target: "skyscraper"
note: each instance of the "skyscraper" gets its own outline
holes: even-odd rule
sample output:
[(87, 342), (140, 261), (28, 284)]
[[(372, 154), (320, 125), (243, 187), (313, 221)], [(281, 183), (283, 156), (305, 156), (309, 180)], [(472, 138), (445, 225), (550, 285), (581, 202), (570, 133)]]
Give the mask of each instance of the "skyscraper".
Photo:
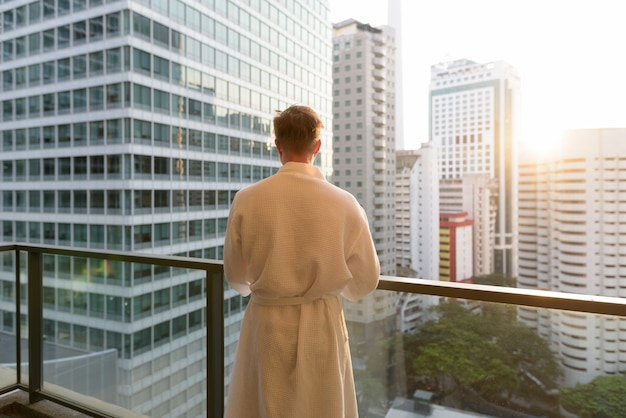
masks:
[[(439, 197), (436, 150), (426, 142), (417, 150), (401, 150), (396, 153), (396, 227), (397, 275), (403, 277), (412, 277), (430, 280), (439, 280)], [(436, 298), (414, 294), (403, 293), (399, 295), (397, 304), (399, 328), (400, 332), (415, 332), (423, 319), (428, 307), (436, 303)]]
[[(520, 203), (519, 270), (518, 287), (591, 295), (621, 297), (626, 297), (626, 272), (621, 268), (626, 262), (622, 247), (626, 224), (623, 215), (626, 211), (623, 195), (626, 190), (626, 129), (584, 129), (566, 132), (554, 153), (540, 158), (530, 153), (523, 153), (520, 159), (519, 197)], [(539, 310), (520, 307), (518, 317), (550, 341), (552, 349), (559, 355), (564, 372), (564, 383), (568, 386), (588, 382), (598, 375), (625, 373), (626, 369), (623, 359), (626, 354), (626, 344), (620, 335), (623, 331), (616, 319), (565, 311)]]
[(467, 174), (460, 178), (452, 179), (442, 179), (439, 183), (440, 209), (441, 213), (458, 213), (467, 211), (468, 218), (473, 220), (473, 240), (467, 244), (473, 246), (473, 276), (481, 276), (491, 274), (494, 270), (493, 256), (495, 223), (497, 208), (497, 180), (486, 174)]
[(495, 221), (494, 254), (494, 271), (513, 277), (517, 276), (516, 244), (517, 236), (517, 149), (519, 137), (520, 109), (519, 80), (515, 69), (504, 61), (481, 64), (465, 59), (432, 65), (430, 91), (430, 141), (438, 148), (440, 161), (439, 170), (440, 179), (456, 179), (468, 174), (486, 174), (497, 180), (497, 212)]
[(397, 264), (397, 275), (432, 280), (439, 280), (438, 265), (439, 243), (439, 183), (436, 170), (437, 164), (436, 149), (426, 142), (417, 150), (402, 150), (397, 152), (396, 193), (396, 232)]
[(473, 275), (473, 257), (472, 234), (472, 228), (474, 221), (467, 218), (467, 213), (462, 212), (460, 213), (442, 213), (440, 216), (440, 252), (439, 256), (440, 276), (440, 280), (458, 282), (465, 282), (470, 280)]
[[(0, 4), (2, 59), (0, 64), (2, 113), (0, 235), (4, 242), (28, 242), (220, 259), (229, 205), (236, 191), (275, 172), (280, 165), (271, 142), (271, 121), (275, 111), (297, 102), (316, 108), (327, 127), (331, 125), (331, 31), (326, 0), (294, 0), (279, 7), (264, 0), (231, 1), (145, 0), (38, 0), (34, 1), (6, 1)], [(100, 266), (89, 260), (48, 256), (44, 275), (46, 340), (88, 351), (117, 348), (120, 360), (119, 405), (153, 416), (201, 416), (206, 401), (203, 397), (205, 328), (204, 278), (191, 272), (161, 271), (153, 267), (112, 263)], [(228, 288), (226, 292), (226, 377), (229, 372), (245, 301)], [(325, 133), (319, 163), (326, 174), (330, 174), (330, 136)], [(3, 331), (14, 332), (14, 312), (3, 310)], [(14, 281), (8, 270), (1, 272), (2, 288), (11, 289)]]
[[(364, 208), (368, 215), (372, 234), (379, 256), (382, 275), (395, 275), (396, 269), (394, 188), (396, 165), (395, 157), (394, 80), (394, 33), (392, 28), (385, 26), (376, 28), (351, 19), (334, 24), (332, 61), (333, 69), (333, 173), (332, 177), (334, 184), (352, 193)], [(389, 292), (375, 292), (357, 303), (346, 303), (345, 310), (347, 325), (349, 329), (356, 368), (360, 367), (360, 361), (366, 357), (358, 354), (376, 348), (376, 343), (393, 332), (396, 308), (393, 294)]]

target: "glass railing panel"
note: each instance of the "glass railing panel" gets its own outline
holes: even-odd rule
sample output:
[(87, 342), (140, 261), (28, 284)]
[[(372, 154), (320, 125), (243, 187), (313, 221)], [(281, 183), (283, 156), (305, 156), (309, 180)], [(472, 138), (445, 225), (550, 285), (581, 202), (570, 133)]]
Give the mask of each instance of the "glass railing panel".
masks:
[[(17, 383), (17, 370), (16, 366), (17, 360), (17, 310), (16, 271), (17, 267), (16, 260), (16, 253), (13, 249), (6, 251), (0, 251), (0, 348), (0, 385), (0, 389), (13, 385)], [(27, 358), (22, 357), (22, 363)]]
[(108, 410), (114, 405), (137, 414), (153, 417), (184, 416), (206, 416), (207, 401), (206, 396), (207, 357), (206, 272), (201, 270), (53, 254), (47, 255), (43, 273), (44, 341), (43, 391), (62, 397), (97, 410)]
[[(626, 416), (626, 316), (607, 316), (562, 310), (533, 308), (521, 306), (384, 291), (378, 290), (361, 304), (345, 303), (345, 309), (352, 353), (360, 416), (391, 417), (422, 417), (428, 415), (435, 417), (461, 416), (462, 411), (486, 417), (532, 417), (599, 416)], [(395, 299), (392, 310), (386, 310), (386, 303)]]

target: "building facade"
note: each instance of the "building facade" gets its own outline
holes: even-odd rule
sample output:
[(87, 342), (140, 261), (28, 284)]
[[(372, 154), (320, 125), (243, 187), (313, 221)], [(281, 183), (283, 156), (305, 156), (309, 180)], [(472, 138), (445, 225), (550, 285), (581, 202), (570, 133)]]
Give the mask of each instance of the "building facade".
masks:
[(468, 218), (467, 213), (463, 212), (459, 213), (440, 213), (440, 231), (439, 276), (441, 281), (462, 282), (469, 282), (473, 276), (473, 261), (472, 228), (474, 221)]
[(438, 280), (439, 227), (439, 183), (436, 170), (437, 164), (436, 149), (426, 142), (417, 150), (401, 150), (396, 153), (396, 178), (395, 182), (396, 210), (396, 250), (397, 272), (399, 276), (414, 277), (430, 280)]
[[(332, 54), (333, 76), (333, 180), (334, 184), (352, 193), (364, 208), (368, 216), (372, 235), (380, 261), (382, 275), (396, 275), (394, 187), (396, 167), (395, 152), (395, 98), (394, 94), (395, 56), (394, 30), (387, 26), (375, 27), (352, 20), (347, 20), (333, 25), (333, 49)], [(377, 343), (393, 334), (395, 327), (396, 301), (393, 292), (374, 292), (357, 303), (344, 303), (346, 320), (349, 332), (355, 368), (365, 368), (370, 350), (378, 350)], [(389, 372), (381, 369), (379, 378), (384, 382)]]
[[(439, 280), (439, 230), (438, 226), (439, 216), (438, 180), (436, 166), (437, 162), (436, 151), (430, 144), (424, 143), (419, 150), (399, 150), (396, 155), (396, 216), (396, 249), (397, 275), (401, 277), (412, 277), (430, 280)], [(415, 332), (420, 324), (424, 320), (427, 308), (437, 302), (430, 296), (403, 293), (398, 296), (397, 308), (398, 314), (398, 327), (401, 332)]]
[[(623, 199), (626, 188), (626, 129), (586, 129), (566, 132), (554, 153), (538, 158), (536, 154), (524, 153), (520, 159), (519, 196), (520, 206), (519, 269), (518, 286), (522, 288), (547, 290), (590, 295), (626, 297), (626, 273), (621, 266), (626, 264), (625, 256), (621, 250), (626, 232), (626, 204)], [(564, 372), (564, 385), (569, 386), (588, 382), (598, 375), (626, 373), (626, 347), (623, 324), (613, 318), (562, 311), (537, 310), (519, 307), (518, 313), (521, 320), (538, 330), (539, 334), (550, 341), (552, 348), (559, 356)]]
[(467, 174), (486, 174), (497, 181), (497, 208), (493, 249), (494, 271), (513, 277), (517, 276), (516, 244), (517, 240), (517, 148), (519, 139), (520, 109), (519, 79), (515, 69), (504, 61), (481, 64), (465, 59), (454, 61), (431, 66), (430, 101), (430, 140), (439, 151), (439, 176), (442, 180), (460, 178)]
[[(296, 102), (310, 105), (318, 111), (327, 127), (332, 125), (331, 29), (327, 0), (295, 0), (279, 6), (265, 0), (132, 0), (128, 1), (76, 0), (15, 0), (0, 3), (2, 59), (0, 174), (0, 239), (4, 242), (24, 242), (220, 259), (230, 201), (238, 190), (272, 174), (281, 166), (271, 139), (271, 121), (276, 111)], [(115, 348), (119, 357), (118, 404), (150, 416), (204, 416), (206, 347), (204, 274), (49, 255), (44, 274), (44, 324), (46, 340), (91, 352)], [(226, 288), (225, 307), (226, 385), (246, 300)], [(15, 291), (10, 257), (4, 259), (0, 272), (5, 298), (0, 307), (4, 332), (15, 332), (15, 320), (10, 301)], [(317, 161), (326, 175), (331, 175), (331, 135), (324, 132), (322, 152)]]
[(439, 182), (440, 204), (440, 211), (446, 213), (457, 213), (467, 211), (468, 218), (473, 220), (473, 239), (470, 243), (473, 247), (473, 275), (476, 277), (490, 274), (494, 271), (493, 250), (495, 243), (495, 223), (497, 211), (497, 181), (486, 174), (467, 174), (460, 178), (454, 179), (443, 179)]

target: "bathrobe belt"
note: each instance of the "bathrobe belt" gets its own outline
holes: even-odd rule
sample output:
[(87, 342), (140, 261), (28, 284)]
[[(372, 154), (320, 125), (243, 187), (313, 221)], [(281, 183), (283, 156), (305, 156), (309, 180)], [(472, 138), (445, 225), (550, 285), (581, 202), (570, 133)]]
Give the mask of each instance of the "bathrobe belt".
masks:
[(251, 297), (251, 302), (261, 305), (266, 306), (281, 306), (298, 305), (311, 303), (320, 300), (327, 300), (334, 299), (340, 297), (337, 295), (325, 295), (320, 297), (298, 296), (290, 297), (272, 298), (268, 298), (260, 296), (252, 292)]

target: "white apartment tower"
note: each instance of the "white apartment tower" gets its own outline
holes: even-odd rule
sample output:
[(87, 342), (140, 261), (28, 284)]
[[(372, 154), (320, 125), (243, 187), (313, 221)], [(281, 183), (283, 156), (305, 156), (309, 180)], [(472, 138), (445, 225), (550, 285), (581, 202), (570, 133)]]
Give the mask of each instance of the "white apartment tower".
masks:
[(520, 107), (519, 79), (515, 69), (504, 61), (481, 64), (465, 59), (432, 65), (430, 89), (430, 140), (439, 151), (439, 176), (441, 180), (461, 178), (468, 174), (486, 174), (497, 181), (497, 208), (493, 248), (494, 256), (494, 271), (513, 277), (517, 276), (516, 244), (517, 239), (517, 143), (519, 139)]
[(396, 257), (398, 273), (402, 272), (412, 272), (403, 276), (412, 277), (430, 280), (438, 280), (439, 228), (439, 190), (438, 186), (436, 149), (426, 142), (417, 150), (402, 150), (397, 152), (396, 157), (396, 242), (397, 253)]
[[(331, 30), (327, 0), (295, 0), (278, 4), (265, 0), (17, 0), (0, 2), (1, 141), (0, 146), (0, 240), (220, 259), (230, 202), (238, 190), (272, 174), (281, 166), (271, 142), (271, 123), (276, 111), (297, 102), (315, 107), (327, 127), (332, 126)], [(117, 404), (153, 417), (205, 416), (205, 353), (206, 339), (204, 275), (113, 262), (103, 267), (84, 259), (51, 256), (44, 258), (44, 326), (46, 341), (91, 352), (116, 348), (120, 367)], [(225, 325), (226, 385), (246, 301), (231, 289), (225, 289)], [(13, 303), (0, 301), (2, 332), (15, 333)], [(11, 295), (14, 276), (10, 258), (0, 264), (0, 287)], [(331, 173), (331, 136), (324, 132), (322, 154), (317, 161), (326, 175)], [(84, 280), (85, 274), (98, 274), (96, 282)]]
[[(623, 197), (626, 192), (626, 129), (586, 129), (566, 132), (555, 151), (540, 158), (534, 153), (525, 152), (520, 156), (519, 195), (519, 266), (518, 287), (602, 296), (626, 297), (626, 271), (622, 268), (626, 263), (626, 256), (622, 250), (626, 233), (626, 204)], [(517, 316), (550, 341), (553, 349), (559, 356), (564, 370), (564, 382), (566, 386), (589, 382), (598, 375), (626, 373), (626, 346), (623, 323), (613, 318), (562, 311), (539, 310), (520, 307)]]
[[(403, 277), (412, 277), (430, 280), (439, 280), (439, 209), (437, 165), (436, 149), (426, 142), (417, 150), (399, 150), (396, 155), (396, 247), (397, 275)], [(397, 304), (399, 332), (414, 332), (423, 320), (428, 307), (435, 303), (434, 297), (404, 293), (399, 295)]]
[[(394, 93), (395, 57), (394, 30), (388, 26), (374, 27), (351, 19), (334, 25), (332, 58), (333, 74), (333, 183), (352, 193), (365, 209), (369, 218), (371, 231), (381, 264), (381, 275), (396, 275), (395, 226), (395, 174), (396, 170), (395, 149), (395, 97)], [(394, 331), (395, 301), (391, 292), (374, 292), (359, 302), (345, 304), (345, 313), (353, 345), (372, 348), (375, 342)]]

